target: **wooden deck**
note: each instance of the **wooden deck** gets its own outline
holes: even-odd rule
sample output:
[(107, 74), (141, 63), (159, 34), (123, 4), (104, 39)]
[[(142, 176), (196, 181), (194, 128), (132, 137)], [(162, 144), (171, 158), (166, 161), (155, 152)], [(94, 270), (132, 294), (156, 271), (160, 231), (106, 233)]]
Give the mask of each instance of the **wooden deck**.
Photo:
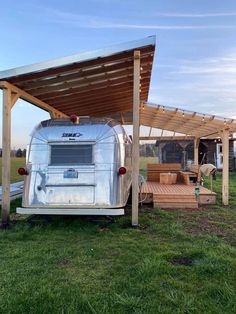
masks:
[(140, 197), (141, 200), (144, 200), (143, 203), (153, 203), (154, 207), (169, 208), (198, 208), (198, 204), (210, 204), (215, 203), (216, 197), (216, 193), (212, 192), (208, 189), (200, 185), (200, 194), (197, 200), (195, 194), (195, 185), (174, 184), (170, 185), (162, 184), (158, 182), (146, 181), (142, 186)]

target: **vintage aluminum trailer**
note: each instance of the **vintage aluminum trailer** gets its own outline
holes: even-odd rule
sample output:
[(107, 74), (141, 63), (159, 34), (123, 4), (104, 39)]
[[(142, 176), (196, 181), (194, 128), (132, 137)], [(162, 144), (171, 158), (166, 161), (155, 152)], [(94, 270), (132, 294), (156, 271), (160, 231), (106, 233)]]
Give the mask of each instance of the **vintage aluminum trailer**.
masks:
[(22, 204), (22, 208), (17, 208), (17, 213), (26, 214), (47, 214), (70, 215), (122, 215), (129, 196), (129, 192), (131, 185), (131, 148), (132, 144), (123, 127), (113, 119), (85, 118), (75, 119), (53, 119), (41, 122), (33, 131), (27, 154), (26, 168), (20, 168), (19, 173), (25, 176)]

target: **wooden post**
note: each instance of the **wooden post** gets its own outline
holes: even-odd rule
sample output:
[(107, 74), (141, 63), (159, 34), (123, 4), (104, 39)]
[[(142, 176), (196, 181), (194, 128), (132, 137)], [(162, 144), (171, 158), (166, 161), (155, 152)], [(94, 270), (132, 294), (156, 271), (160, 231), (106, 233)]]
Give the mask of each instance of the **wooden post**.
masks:
[(6, 227), (9, 223), (10, 207), (10, 164), (11, 142), (11, 109), (12, 105), (11, 98), (12, 97), (10, 89), (3, 89), (2, 124), (2, 211), (1, 215), (2, 221), (2, 227)]
[(199, 148), (200, 138), (195, 138), (194, 141), (194, 165), (198, 165), (199, 163), (199, 156), (198, 158), (199, 154)]
[(132, 226), (138, 226), (138, 217), (139, 195), (139, 157), (139, 127), (140, 129), (139, 121), (139, 117), (140, 95), (140, 51), (134, 51), (134, 70), (133, 75), (134, 73), (133, 84), (133, 134), (132, 157)]
[(222, 131), (222, 136), (221, 134), (222, 141), (223, 161), (222, 183), (222, 201), (223, 205), (228, 205), (229, 203), (229, 130), (226, 129)]

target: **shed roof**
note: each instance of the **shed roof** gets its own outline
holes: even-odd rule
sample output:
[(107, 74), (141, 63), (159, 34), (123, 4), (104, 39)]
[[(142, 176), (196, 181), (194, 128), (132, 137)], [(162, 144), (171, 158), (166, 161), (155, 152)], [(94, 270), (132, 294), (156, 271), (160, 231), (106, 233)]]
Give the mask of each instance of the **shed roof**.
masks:
[(231, 118), (226, 118), (208, 114), (191, 111), (174, 107), (165, 106), (149, 103), (145, 103), (140, 109), (140, 124), (142, 125), (160, 129), (188, 135), (200, 138), (203, 137), (214, 138), (219, 135), (220, 132), (225, 129), (229, 130), (230, 134), (236, 132), (236, 120)]
[(71, 56), (25, 66), (0, 72), (0, 80), (4, 80), (13, 84), (26, 92), (67, 115), (76, 114), (83, 116), (108, 116), (124, 114), (128, 112), (132, 112), (133, 104), (133, 66), (134, 50), (139, 50), (141, 59), (140, 96), (140, 101), (147, 101), (148, 97), (155, 46), (155, 35), (141, 40), (121, 44), (89, 52), (81, 53)]

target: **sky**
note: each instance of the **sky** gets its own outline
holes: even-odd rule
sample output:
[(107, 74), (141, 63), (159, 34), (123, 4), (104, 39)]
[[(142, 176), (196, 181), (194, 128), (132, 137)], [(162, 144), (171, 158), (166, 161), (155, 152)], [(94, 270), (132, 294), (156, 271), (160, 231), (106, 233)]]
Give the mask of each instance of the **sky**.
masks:
[[(149, 101), (163, 105), (168, 105), (201, 112), (236, 118), (236, 0), (231, 0), (138, 0), (92, 0), (80, 1), (66, 0), (16, 1), (10, 0), (6, 1), (0, 0), (0, 71), (19, 66), (104, 47), (113, 44), (140, 39), (147, 36), (156, 35), (156, 49), (149, 97)], [(18, 101), (12, 111), (12, 148), (25, 147), (29, 140), (29, 135), (34, 126), (41, 121), (50, 118), (47, 113), (22, 101)], [(2, 105), (0, 92), (0, 114), (1, 122)]]

